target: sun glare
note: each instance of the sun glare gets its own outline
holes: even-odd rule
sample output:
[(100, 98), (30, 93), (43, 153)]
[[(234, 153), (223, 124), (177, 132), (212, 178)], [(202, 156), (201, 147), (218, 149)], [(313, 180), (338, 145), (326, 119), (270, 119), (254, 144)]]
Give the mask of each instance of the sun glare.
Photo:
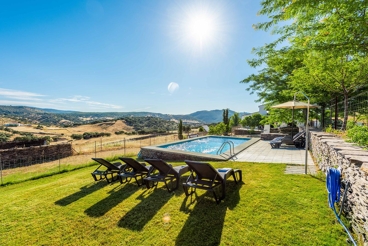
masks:
[(213, 49), (215, 46), (219, 47), (223, 44), (224, 38), (224, 34), (227, 30), (225, 27), (223, 18), (224, 12), (224, 7), (217, 4), (212, 4), (212, 2), (197, 2), (190, 4), (186, 4), (178, 6), (170, 12), (172, 17), (171, 24), (173, 37), (178, 41), (178, 43), (183, 50), (190, 51), (196, 55), (202, 55)]
[(215, 27), (216, 25), (213, 19), (208, 13), (203, 12), (201, 13), (196, 13), (190, 16), (186, 25), (186, 35), (193, 41), (200, 44), (201, 46), (212, 39), (214, 35), (215, 31)]

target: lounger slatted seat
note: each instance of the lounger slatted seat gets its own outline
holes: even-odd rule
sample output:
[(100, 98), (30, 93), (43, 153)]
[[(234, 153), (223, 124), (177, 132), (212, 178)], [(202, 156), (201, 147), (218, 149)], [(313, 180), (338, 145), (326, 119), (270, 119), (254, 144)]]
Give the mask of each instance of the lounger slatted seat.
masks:
[(284, 137), (278, 137), (274, 138), (274, 139), (270, 141), (271, 148), (280, 148), (280, 147), (282, 143), (282, 141)]
[(305, 141), (306, 133), (307, 132), (303, 131), (298, 133), (293, 137), (293, 142), (296, 148), (304, 148), (305, 146)]
[[(305, 138), (306, 134), (305, 131), (301, 131), (303, 132), (298, 132), (297, 134), (293, 136), (293, 142), (295, 146), (295, 147), (300, 148), (304, 148), (305, 146)], [(271, 146), (271, 148), (280, 148), (283, 141), (285, 137), (277, 137), (275, 138), (269, 142)]]
[[(120, 183), (129, 182), (131, 178), (134, 178), (138, 186), (142, 186), (144, 182), (143, 177), (146, 176), (153, 167), (144, 163), (139, 162), (132, 158), (123, 157), (119, 157), (119, 159), (123, 161), (127, 166), (127, 167), (123, 173), (118, 174), (119, 180), (120, 178)], [(140, 177), (140, 181), (139, 183), (138, 177)]]
[[(216, 169), (208, 163), (199, 162), (195, 161), (185, 161), (189, 167), (191, 174), (185, 183), (183, 183), (183, 188), (185, 192), (186, 196), (192, 195), (196, 190), (196, 188), (206, 190), (212, 192), (217, 204), (218, 204), (225, 198), (226, 194), (226, 183), (228, 179), (231, 175), (236, 183), (243, 181), (242, 180), (242, 172), (240, 169), (224, 168)], [(221, 190), (221, 194), (217, 195), (216, 192), (217, 188)]]
[[(171, 192), (179, 187), (180, 181), (180, 177), (185, 173), (189, 171), (189, 167), (186, 165), (173, 167), (173, 166), (160, 159), (145, 159), (145, 161), (152, 165), (158, 172), (154, 173), (153, 171), (150, 171), (146, 178), (144, 178), (147, 188), (150, 188), (157, 187), (158, 182), (164, 182), (166, 187), (169, 192)], [(169, 181), (171, 185), (169, 187)]]
[[(95, 170), (91, 173), (91, 174), (95, 181), (98, 181), (105, 178), (108, 183), (110, 183), (116, 180), (117, 180), (118, 176), (117, 175), (122, 172), (123, 172), (127, 165), (123, 165), (119, 162), (112, 163), (102, 158), (92, 158), (92, 160), (93, 160), (100, 164), (100, 166)], [(108, 169), (104, 170), (101, 170), (101, 167), (105, 167)], [(109, 179), (108, 175), (109, 176), (110, 174), (111, 178)], [(115, 176), (114, 178), (114, 174), (116, 174)]]

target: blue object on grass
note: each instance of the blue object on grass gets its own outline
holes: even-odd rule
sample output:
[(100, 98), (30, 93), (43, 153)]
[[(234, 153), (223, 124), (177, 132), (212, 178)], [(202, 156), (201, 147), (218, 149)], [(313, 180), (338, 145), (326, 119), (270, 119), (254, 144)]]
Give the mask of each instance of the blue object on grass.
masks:
[[(333, 168), (329, 168), (326, 179), (326, 185), (328, 193), (328, 199), (329, 207), (333, 210), (336, 217), (339, 222), (347, 233), (351, 242), (356, 246), (358, 246), (357, 245), (349, 231), (343, 223), (340, 218), (336, 211), (334, 204), (335, 202), (339, 202), (340, 200), (340, 194), (341, 182), (340, 178), (341, 174), (339, 170)], [(343, 204), (340, 205), (343, 206)]]

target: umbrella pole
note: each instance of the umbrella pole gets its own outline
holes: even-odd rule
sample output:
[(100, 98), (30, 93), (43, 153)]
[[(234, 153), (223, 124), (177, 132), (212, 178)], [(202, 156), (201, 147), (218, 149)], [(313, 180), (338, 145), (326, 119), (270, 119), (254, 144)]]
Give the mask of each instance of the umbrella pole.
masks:
[(294, 107), (292, 107), (292, 122), (291, 135), (292, 140), (293, 138), (293, 132), (294, 118)]
[(310, 101), (308, 97), (307, 117), (306, 124), (305, 132), (306, 130), (306, 135), (305, 152), (305, 174), (307, 174), (307, 169), (308, 155), (309, 139), (309, 130), (308, 126), (309, 116), (309, 107)]

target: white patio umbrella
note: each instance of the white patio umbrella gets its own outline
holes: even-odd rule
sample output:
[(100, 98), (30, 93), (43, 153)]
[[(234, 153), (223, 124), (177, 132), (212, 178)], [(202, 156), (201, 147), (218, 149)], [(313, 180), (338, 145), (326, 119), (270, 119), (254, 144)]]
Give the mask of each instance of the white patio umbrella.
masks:
[[(307, 103), (294, 100), (293, 101), (289, 101), (284, 103), (272, 106), (272, 108), (288, 108), (292, 109), (292, 125), (294, 122), (294, 109), (299, 109), (308, 108), (308, 112), (309, 112), (309, 108), (317, 108), (320, 106), (309, 104)], [(293, 126), (292, 128), (291, 137), (293, 137)], [(310, 119), (307, 119), (307, 123), (308, 121)]]
[[(293, 101), (289, 101), (284, 103), (272, 106), (272, 108), (288, 108), (292, 109), (292, 125), (294, 122), (294, 109), (300, 109), (307, 108), (307, 112), (306, 129), (305, 127), (306, 135), (306, 142), (305, 151), (306, 149), (305, 158), (305, 174), (307, 174), (307, 166), (308, 146), (308, 142), (309, 134), (308, 130), (309, 112), (309, 108), (316, 108), (320, 107), (316, 105), (311, 105), (309, 102), (309, 98), (302, 92), (298, 92), (301, 93), (308, 99), (308, 103), (297, 101), (295, 99), (297, 92), (294, 96), (294, 100)], [(291, 134), (293, 138), (293, 126), (292, 128), (292, 132)]]

